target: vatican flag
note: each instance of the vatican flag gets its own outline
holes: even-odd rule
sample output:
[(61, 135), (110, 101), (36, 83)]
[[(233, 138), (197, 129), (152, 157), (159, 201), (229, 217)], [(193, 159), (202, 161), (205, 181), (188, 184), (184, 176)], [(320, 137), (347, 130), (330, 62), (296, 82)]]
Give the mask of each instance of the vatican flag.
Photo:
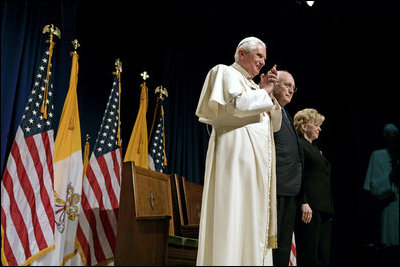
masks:
[(54, 232), (55, 240), (55, 249), (42, 258), (38, 260), (37, 264), (42, 265), (69, 265), (68, 260), (74, 257), (76, 253), (75, 245), (76, 231), (78, 223), (79, 207), (82, 187), (83, 164), (82, 159), (81, 134), (77, 96), (78, 64), (78, 54), (72, 51), (72, 64), (69, 90), (63, 108), (55, 141), (54, 158), (54, 183), (55, 205), (55, 228)]
[(134, 126), (127, 149), (124, 160), (124, 162), (130, 161), (134, 161), (136, 166), (139, 166), (145, 168), (149, 168), (148, 160), (148, 147), (147, 124), (146, 118), (148, 103), (148, 89), (145, 82), (141, 83), (141, 88), (140, 105), (139, 110)]

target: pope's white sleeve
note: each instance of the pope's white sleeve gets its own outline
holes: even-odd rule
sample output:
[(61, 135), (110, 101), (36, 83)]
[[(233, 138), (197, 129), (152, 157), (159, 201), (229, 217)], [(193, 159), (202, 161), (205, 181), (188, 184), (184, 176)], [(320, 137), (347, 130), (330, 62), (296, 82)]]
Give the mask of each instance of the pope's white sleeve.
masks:
[(228, 112), (237, 117), (244, 117), (251, 116), (265, 112), (275, 108), (275, 106), (269, 96), (265, 90), (253, 90), (244, 92), (232, 99), (226, 107)]

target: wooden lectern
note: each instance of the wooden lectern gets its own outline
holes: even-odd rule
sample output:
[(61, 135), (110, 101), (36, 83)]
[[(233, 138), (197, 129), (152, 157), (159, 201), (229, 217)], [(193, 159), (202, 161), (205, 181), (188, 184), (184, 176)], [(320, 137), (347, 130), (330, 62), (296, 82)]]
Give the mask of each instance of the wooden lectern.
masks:
[(134, 162), (124, 162), (123, 166), (121, 187), (119, 213), (115, 257), (115, 265), (167, 265), (167, 246), (169, 234), (174, 236), (174, 228), (170, 179), (169, 175), (164, 174), (143, 168), (134, 165)]

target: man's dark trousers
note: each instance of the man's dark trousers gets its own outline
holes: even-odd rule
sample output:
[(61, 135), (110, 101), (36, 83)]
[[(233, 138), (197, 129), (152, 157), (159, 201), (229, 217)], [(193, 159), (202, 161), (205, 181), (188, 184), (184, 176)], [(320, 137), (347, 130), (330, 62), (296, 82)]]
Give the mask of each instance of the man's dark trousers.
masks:
[(288, 266), (289, 262), (292, 240), (293, 229), (294, 227), (297, 207), (296, 206), (296, 196), (277, 196), (277, 213), (278, 227), (277, 231), (278, 235), (278, 244), (279, 250), (273, 248), (273, 266)]

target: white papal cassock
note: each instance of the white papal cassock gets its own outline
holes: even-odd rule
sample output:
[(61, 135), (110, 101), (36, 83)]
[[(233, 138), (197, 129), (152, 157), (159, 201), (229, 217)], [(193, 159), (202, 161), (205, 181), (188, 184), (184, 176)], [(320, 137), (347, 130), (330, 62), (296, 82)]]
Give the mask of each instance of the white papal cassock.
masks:
[(212, 131), (209, 142), (207, 153), (198, 246), (197, 265), (272, 265), (272, 248), (276, 247), (276, 200), (275, 151), (273, 137), (273, 132), (279, 131), (281, 123), (281, 113), (279, 104), (274, 100), (272, 101), (265, 90), (261, 90), (248, 73), (237, 62), (230, 66), (222, 65), (217, 65), (209, 71), (204, 83), (196, 112), (200, 122), (212, 124)]

